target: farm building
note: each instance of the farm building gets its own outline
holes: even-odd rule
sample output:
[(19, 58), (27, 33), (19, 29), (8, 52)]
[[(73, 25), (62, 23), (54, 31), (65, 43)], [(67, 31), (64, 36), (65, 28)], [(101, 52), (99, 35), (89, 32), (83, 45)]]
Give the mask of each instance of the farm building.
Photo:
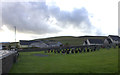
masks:
[(30, 40), (32, 41), (24, 40), (20, 40), (20, 44), (19, 42), (20, 48), (34, 47), (44, 48), (47, 47), (57, 47), (63, 44), (59, 42), (55, 42), (51, 41), (53, 42), (49, 41), (47, 43), (43, 43), (45, 42), (38, 40), (40, 41)]
[(120, 37), (115, 35), (109, 35), (108, 38), (113, 42), (111, 43), (118, 45), (116, 44), (120, 43)]
[(110, 47), (115, 46), (109, 38), (105, 38), (107, 39), (104, 39), (104, 47)]
[(43, 48), (48, 47), (48, 45), (42, 41), (38, 40), (37, 41), (35, 40), (29, 40), (31, 41), (27, 40), (20, 40), (20, 48), (35, 47)]
[(106, 45), (108, 45), (112, 44), (112, 41), (108, 38), (106, 38), (104, 41), (105, 46)]
[(1, 42), (0, 45), (0, 50), (4, 50), (8, 49), (8, 47), (10, 43), (8, 42)]
[(34, 43), (35, 42), (39, 42), (37, 41), (32, 41), (24, 40), (20, 40), (20, 43), (19, 41), (20, 48), (26, 48), (30, 46), (30, 44)]
[(103, 45), (104, 44), (104, 40), (100, 39), (86, 39), (88, 40), (84, 41), (83, 45)]
[(8, 47), (11, 51), (11, 49), (19, 48), (19, 42), (10, 42), (10, 45), (9, 43)]
[(2, 50), (2, 43), (0, 43), (0, 50)]
[(60, 42), (50, 42), (46, 43), (48, 46), (49, 47), (58, 47), (62, 45), (62, 43)]
[(35, 47), (44, 48), (49, 46), (43, 42), (33, 42), (35, 43), (31, 43), (29, 47)]

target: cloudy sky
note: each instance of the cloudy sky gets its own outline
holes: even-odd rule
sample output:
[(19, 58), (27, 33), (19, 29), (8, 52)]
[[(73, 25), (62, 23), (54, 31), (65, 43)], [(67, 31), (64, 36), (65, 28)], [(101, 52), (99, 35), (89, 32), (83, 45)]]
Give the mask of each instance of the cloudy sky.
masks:
[(15, 39), (15, 30), (14, 26), (16, 26), (17, 33), (16, 34), (17, 41), (22, 40), (29, 40), (33, 39), (50, 37), (59, 36), (78, 36), (91, 35), (96, 36), (94, 35), (101, 36), (114, 35), (118, 35), (118, 31), (119, 26), (118, 28), (118, 2), (120, 0), (63, 0), (65, 1), (57, 0), (32, 0), (25, 0), (27, 1), (22, 0), (18, 0), (17, 2), (13, 0), (2, 0), (0, 3), (0, 36), (0, 42), (7, 42), (14, 41)]

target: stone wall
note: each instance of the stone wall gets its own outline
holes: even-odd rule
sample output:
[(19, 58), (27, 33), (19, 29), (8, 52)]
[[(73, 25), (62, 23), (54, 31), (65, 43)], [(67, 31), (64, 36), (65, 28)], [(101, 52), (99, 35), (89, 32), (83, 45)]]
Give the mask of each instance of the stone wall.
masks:
[(61, 49), (65, 49), (78, 48), (85, 48), (89, 47), (89, 48), (97, 46), (95, 47), (103, 46), (101, 45), (89, 45), (85, 46), (87, 45), (83, 46), (84, 45), (80, 46), (73, 46), (61, 47), (57, 47), (45, 48), (28, 48), (20, 50), (17, 51), (20, 52), (28, 52), (39, 51), (43, 51), (51, 49), (57, 50)]
[(17, 59), (16, 56), (17, 58), (16, 53), (17, 52), (10, 54), (7, 56), (1, 59), (0, 60), (0, 70), (1, 68), (0, 72), (2, 72), (2, 74), (10, 73), (9, 72), (10, 70), (15, 62), (16, 62)]
[(0, 75), (2, 74), (2, 60), (0, 58)]

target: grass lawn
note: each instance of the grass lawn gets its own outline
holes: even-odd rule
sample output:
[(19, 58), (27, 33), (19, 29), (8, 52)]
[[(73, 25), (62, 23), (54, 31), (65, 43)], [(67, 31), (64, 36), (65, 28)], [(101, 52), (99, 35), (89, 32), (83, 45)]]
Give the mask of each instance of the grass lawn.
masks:
[[(112, 48), (108, 50), (106, 49), (101, 49), (98, 51), (86, 53), (84, 53), (78, 54), (80, 53), (74, 54), (64, 54), (66, 55), (61, 54), (47, 53), (42, 52), (44, 51), (38, 52), (21, 52), (19, 58), (18, 57), (18, 62), (14, 64), (10, 72), (11, 73), (114, 73), (118, 72), (118, 48), (114, 49), (115, 48)], [(48, 55), (50, 56), (42, 57), (33, 55), (35, 54), (41, 54)]]

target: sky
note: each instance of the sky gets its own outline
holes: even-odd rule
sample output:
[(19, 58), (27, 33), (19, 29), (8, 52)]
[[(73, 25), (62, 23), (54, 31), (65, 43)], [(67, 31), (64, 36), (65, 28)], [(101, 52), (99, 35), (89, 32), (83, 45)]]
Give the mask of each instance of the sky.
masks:
[(120, 1), (120, 0), (16, 0), (18, 1), (12, 0), (1, 0), (0, 5), (0, 42), (14, 42), (15, 40), (15, 25), (16, 27), (16, 41), (23, 40), (30, 40), (34, 39), (51, 37), (60, 36), (86, 36), (84, 35), (99, 36), (118, 35), (118, 30), (120, 33), (120, 26), (118, 26), (118, 1)]

